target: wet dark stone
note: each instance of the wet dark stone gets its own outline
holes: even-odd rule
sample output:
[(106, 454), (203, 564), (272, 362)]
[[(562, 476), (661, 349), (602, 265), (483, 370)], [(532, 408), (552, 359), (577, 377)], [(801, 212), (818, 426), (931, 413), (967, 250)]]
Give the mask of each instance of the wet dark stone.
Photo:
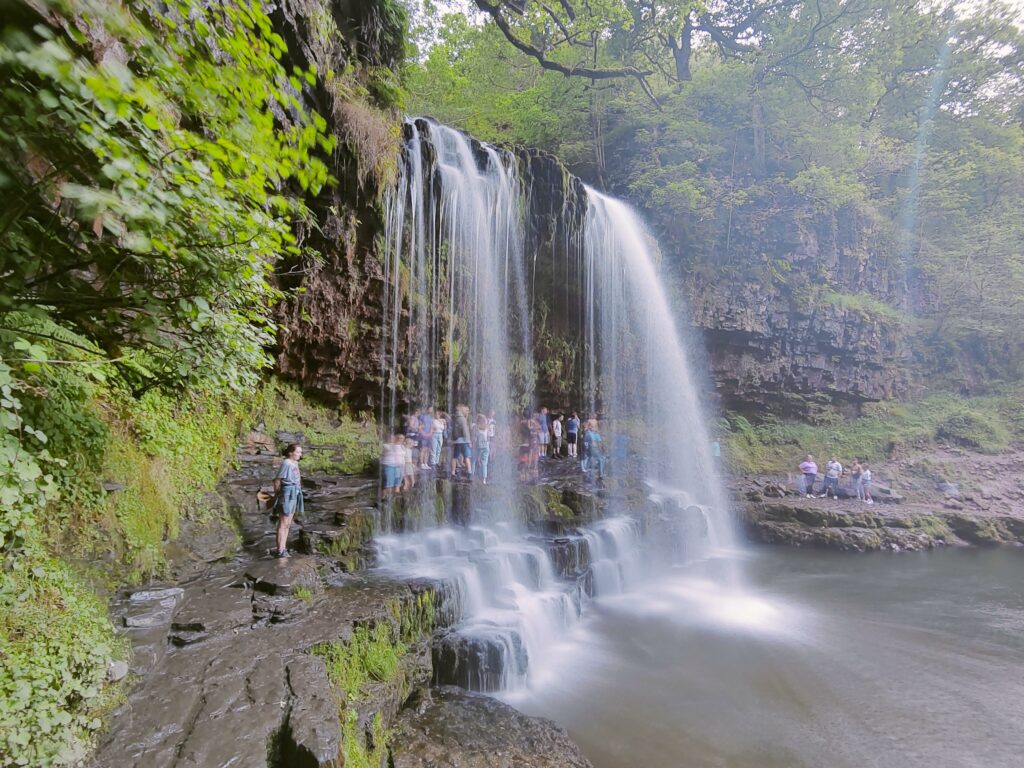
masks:
[(123, 620), (124, 626), (134, 629), (148, 629), (165, 626), (170, 624), (175, 611), (182, 598), (182, 590), (163, 590), (150, 593), (156, 595), (163, 593), (163, 597), (156, 597), (152, 599), (135, 600), (133, 595), (129, 600), (129, 605)]
[(169, 635), (171, 641), (176, 645), (181, 646), (203, 641), (216, 634), (250, 626), (253, 622), (252, 603), (252, 592), (231, 582), (220, 581), (209, 584), (199, 584), (189, 588), (182, 603), (174, 618)]
[(315, 592), (320, 590), (321, 586), (315, 559), (311, 558), (294, 556), (289, 558), (261, 560), (251, 563), (245, 571), (245, 576), (256, 590), (270, 594), (281, 595), (293, 595), (296, 589), (305, 588)]
[(591, 764), (563, 729), (550, 720), (528, 716), (493, 698), (450, 687), (432, 690), (428, 698), (406, 709), (398, 721), (390, 746), (390, 767), (395, 768), (591, 768)]
[(329, 768), (340, 765), (343, 760), (342, 749), (342, 739), (337, 700), (328, 683), (327, 672), (323, 659), (310, 655), (301, 655), (288, 664), (286, 670), (289, 689), (294, 698), (288, 718), (282, 753), (283, 763), (296, 768)]
[(454, 685), (471, 690), (488, 692), (500, 690), (507, 675), (516, 678), (526, 674), (528, 663), (526, 649), (518, 632), (513, 628), (475, 626), (446, 632), (435, 638), (432, 651), (433, 671), (433, 681), (435, 685)]

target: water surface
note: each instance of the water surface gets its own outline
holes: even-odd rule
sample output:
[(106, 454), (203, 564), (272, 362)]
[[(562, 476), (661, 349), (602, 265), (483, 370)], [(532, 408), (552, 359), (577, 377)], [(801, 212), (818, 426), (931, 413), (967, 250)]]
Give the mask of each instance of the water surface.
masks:
[(730, 768), (912, 766), (972, 766), (994, 768), (1024, 765), (1024, 553), (1009, 551), (857, 555), (760, 548), (747, 556), (746, 568), (755, 590), (733, 595), (720, 589), (714, 562), (688, 567), (635, 594), (596, 601), (581, 624), (531, 672), (531, 690), (505, 696), (524, 711), (550, 717), (565, 726), (598, 768), (726, 766)]

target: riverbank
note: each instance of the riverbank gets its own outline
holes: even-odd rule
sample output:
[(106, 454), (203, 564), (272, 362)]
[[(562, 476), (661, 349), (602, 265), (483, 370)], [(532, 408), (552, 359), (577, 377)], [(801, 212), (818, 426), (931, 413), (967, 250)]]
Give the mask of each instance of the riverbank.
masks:
[(1024, 452), (1015, 449), (999, 455), (984, 454), (956, 447), (940, 446), (928, 451), (921, 451), (875, 466), (876, 477), (885, 478), (875, 493), (876, 504), (868, 505), (854, 498), (808, 498), (799, 492), (794, 479), (776, 475), (738, 476), (731, 487), (738, 519), (750, 539), (764, 543), (821, 547), (849, 551), (914, 551), (950, 546), (1024, 546)]

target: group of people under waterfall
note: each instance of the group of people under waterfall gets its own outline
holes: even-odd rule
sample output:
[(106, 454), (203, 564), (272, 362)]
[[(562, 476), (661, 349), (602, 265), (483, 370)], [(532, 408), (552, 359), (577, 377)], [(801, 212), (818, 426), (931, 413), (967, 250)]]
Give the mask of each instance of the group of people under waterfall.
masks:
[[(872, 474), (869, 463), (865, 461), (854, 460), (849, 472), (853, 491), (857, 499), (868, 504), (873, 504), (872, 487)], [(847, 476), (847, 470), (836, 457), (832, 456), (825, 466), (823, 488), (818, 498), (831, 497), (838, 500), (842, 477)], [(800, 491), (808, 498), (815, 496), (815, 486), (819, 468), (812, 454), (807, 454), (798, 467), (800, 471)]]
[(580, 459), (584, 474), (602, 484), (605, 475), (606, 453), (596, 417), (582, 421), (576, 411), (553, 414), (545, 407), (499, 422), (494, 410), (472, 416), (469, 406), (460, 404), (450, 413), (430, 407), (415, 410), (406, 417), (403, 424), (385, 436), (381, 454), (382, 486), (385, 497), (415, 489), (418, 475), (428, 471), (458, 480), (488, 483), (494, 457), (501, 455), (511, 457), (515, 451), (519, 482), (536, 482), (539, 478), (539, 463), (548, 458)]

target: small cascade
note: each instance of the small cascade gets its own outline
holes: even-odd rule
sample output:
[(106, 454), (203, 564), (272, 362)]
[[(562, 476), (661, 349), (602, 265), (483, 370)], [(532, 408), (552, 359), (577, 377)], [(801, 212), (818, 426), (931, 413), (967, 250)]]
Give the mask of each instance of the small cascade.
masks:
[[(484, 144), (431, 120), (407, 120), (398, 184), (388, 194), (384, 259), (386, 293), (381, 422), (390, 430), (402, 432), (404, 416), (429, 405), (447, 413), (496, 414), (497, 426), (486, 485), (448, 480), (445, 466), (421, 474), (415, 491), (384, 499), (376, 546), (379, 568), (403, 577), (443, 582), (451, 623), (433, 644), (435, 682), (485, 691), (524, 689), (549, 652), (580, 620), (589, 601), (630, 593), (659, 569), (679, 560), (711, 556), (734, 546), (694, 376), (656, 267), (657, 246), (627, 206), (546, 167), (538, 160)], [(640, 493), (613, 493), (604, 500), (606, 518), (566, 529), (558, 521), (528, 527), (517, 488), (515, 458), (522, 412), (537, 405), (538, 372), (531, 328), (543, 318), (578, 351), (573, 398), (584, 419), (598, 418), (615, 483)]]

